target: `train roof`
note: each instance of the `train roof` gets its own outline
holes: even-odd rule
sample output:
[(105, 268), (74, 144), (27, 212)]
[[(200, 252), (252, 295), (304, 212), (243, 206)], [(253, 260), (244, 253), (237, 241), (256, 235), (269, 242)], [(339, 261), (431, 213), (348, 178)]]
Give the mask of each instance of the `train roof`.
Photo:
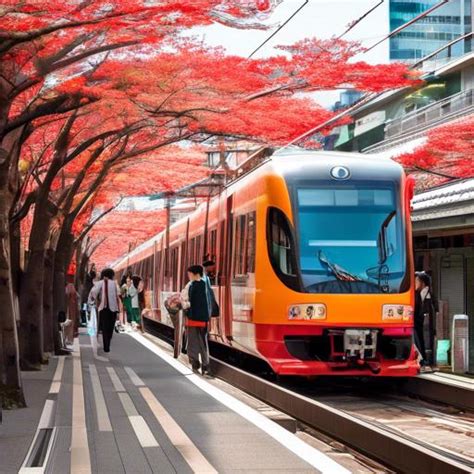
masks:
[[(402, 172), (403, 168), (389, 157), (372, 154), (365, 154), (350, 152), (307, 150), (296, 147), (288, 147), (275, 152), (264, 161), (261, 165), (269, 167), (289, 179), (306, 176), (309, 171), (329, 172), (335, 166), (347, 166), (355, 176), (374, 179), (381, 178), (389, 178), (398, 179)], [(131, 259), (152, 246), (163, 233), (163, 230), (140, 245), (128, 254), (126, 254), (115, 261), (111, 267), (115, 268), (123, 266), (127, 259)], [(251, 175), (253, 170), (251, 170), (228, 184), (225, 188), (230, 188), (235, 183)], [(203, 205), (199, 205), (196, 210), (200, 209)]]
[(268, 161), (275, 170), (289, 178), (305, 176), (310, 172), (321, 174), (328, 174), (332, 168), (338, 166), (343, 166), (348, 168), (354, 178), (362, 179), (366, 178), (371, 179), (399, 179), (403, 170), (402, 166), (393, 160), (385, 156), (380, 156), (376, 154), (365, 154), (349, 152), (327, 151), (312, 151), (300, 149), (283, 149), (273, 154)]

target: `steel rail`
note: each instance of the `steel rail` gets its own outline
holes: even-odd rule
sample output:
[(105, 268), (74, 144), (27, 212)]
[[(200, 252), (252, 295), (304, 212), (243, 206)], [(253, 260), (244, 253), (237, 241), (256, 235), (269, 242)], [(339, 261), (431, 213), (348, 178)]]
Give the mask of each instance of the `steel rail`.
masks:
[(403, 381), (401, 388), (405, 393), (417, 396), (424, 399), (442, 403), (466, 410), (470, 411), (474, 411), (474, 390), (441, 379), (437, 380), (421, 376), (420, 377), (408, 378)]
[(297, 419), (305, 424), (338, 440), (392, 468), (401, 472), (417, 474), (421, 472), (429, 472), (433, 474), (472, 473), (472, 467), (446, 455), (436, 448), (432, 449), (422, 444), (418, 443), (342, 411), (287, 389), (248, 373), (212, 357), (211, 365), (212, 369), (217, 376), (234, 386)]
[[(462, 458), (437, 447), (430, 446), (423, 442), (394, 433), (382, 425), (368, 421), (301, 394), (295, 392), (242, 370), (211, 356), (211, 369), (216, 376), (269, 405), (289, 415), (310, 427), (331, 437), (373, 459), (400, 472), (418, 474), (423, 471), (433, 474), (446, 474), (473, 473), (472, 465), (463, 463)], [(174, 346), (173, 329), (153, 320), (145, 318), (145, 331), (159, 337)]]

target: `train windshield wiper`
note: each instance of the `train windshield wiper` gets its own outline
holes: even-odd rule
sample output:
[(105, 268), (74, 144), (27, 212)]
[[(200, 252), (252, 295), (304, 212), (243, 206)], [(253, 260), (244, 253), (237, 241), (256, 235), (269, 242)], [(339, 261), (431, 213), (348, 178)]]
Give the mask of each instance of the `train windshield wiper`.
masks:
[(352, 274), (344, 269), (338, 265), (330, 261), (326, 256), (322, 250), (319, 250), (318, 255), (320, 262), (326, 265), (329, 269), (336, 277), (338, 280), (350, 282), (363, 281), (362, 279), (357, 276)]
[(393, 218), (396, 214), (396, 210), (392, 210), (388, 215), (383, 222), (380, 228), (378, 235), (377, 242), (379, 250), (379, 264), (384, 264), (388, 258), (387, 239), (387, 230), (388, 226)]

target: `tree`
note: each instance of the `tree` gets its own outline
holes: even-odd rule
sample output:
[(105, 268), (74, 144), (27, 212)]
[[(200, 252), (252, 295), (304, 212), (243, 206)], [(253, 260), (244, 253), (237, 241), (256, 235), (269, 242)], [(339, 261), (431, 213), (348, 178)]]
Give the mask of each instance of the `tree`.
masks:
[(445, 125), (432, 129), (427, 133), (426, 142), (422, 145), (416, 148), (413, 152), (400, 155), (396, 158), (410, 171), (432, 175), (442, 180), (474, 177), (473, 165), (474, 145), (474, 113), (469, 116)]
[[(54, 283), (59, 299), (62, 289), (61, 278), (74, 249), (73, 224), (85, 211), (106, 179), (129, 160), (147, 156), (153, 151), (184, 140), (201, 140), (211, 135), (244, 137), (263, 142), (282, 143), (332, 116), (329, 112), (296, 93), (344, 86), (350, 83), (362, 90), (380, 90), (413, 82), (404, 66), (395, 65), (379, 67), (350, 62), (357, 50), (353, 44), (340, 41), (306, 41), (285, 49), (281, 55), (261, 60), (248, 61), (238, 57), (228, 57), (220, 50), (207, 51), (178, 36), (185, 28), (217, 21), (241, 28), (258, 27), (252, 20), (258, 8), (249, 4), (236, 5), (208, 0), (153, 2), (134, 0), (128, 2), (108, 1), (47, 3), (40, 0), (33, 5), (8, 1), (1, 7), (0, 89), (0, 303), (6, 312), (0, 320), (0, 342), (15, 340), (7, 335), (15, 331), (14, 290), (10, 249), (17, 249), (19, 239), (12, 243), (11, 225), (17, 226), (32, 212), (29, 257), (23, 283), (21, 322), (25, 359), (33, 366), (41, 361), (45, 343), (43, 335), (51, 331), (42, 324), (52, 319), (42, 317), (42, 310), (52, 311), (44, 305), (53, 273), (60, 276)], [(2, 366), (1, 380), (6, 385), (18, 387), (18, 359), (15, 355), (15, 343), (2, 346), (3, 360), (11, 361), (13, 369), (9, 371)], [(171, 175), (167, 186), (172, 187), (178, 182)], [(18, 173), (24, 162), (27, 173)]]
[(7, 391), (21, 393), (20, 387), (16, 344), (15, 311), (10, 250), (11, 242), (9, 219), (19, 185), (17, 173), (21, 147), (30, 132), (28, 126), (34, 119), (45, 115), (61, 113), (77, 108), (77, 101), (67, 93), (54, 94), (48, 81), (54, 74), (56, 82), (59, 74), (65, 77), (85, 74), (101, 61), (105, 61), (109, 52), (125, 48), (143, 51), (179, 33), (182, 29), (190, 26), (208, 24), (215, 21), (242, 28), (260, 26), (249, 22), (258, 10), (254, 4), (226, 6), (219, 1), (196, 0), (187, 2), (171, 1), (155, 3), (140, 0), (79, 2), (68, 0), (61, 2), (49, 2), (38, 0), (33, 3), (5, 0), (0, 7), (0, 127), (0, 300), (3, 312), (0, 322), (0, 383)]

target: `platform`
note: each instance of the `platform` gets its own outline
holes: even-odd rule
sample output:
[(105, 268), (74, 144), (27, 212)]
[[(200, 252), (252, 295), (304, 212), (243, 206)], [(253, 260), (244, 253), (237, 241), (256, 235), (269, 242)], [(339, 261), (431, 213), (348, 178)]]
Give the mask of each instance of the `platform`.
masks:
[[(40, 430), (35, 442), (30, 432), (30, 447), (25, 444), (1, 473), (17, 473), (22, 463), (21, 474), (45, 472), (60, 473), (143, 473), (288, 472), (348, 472), (333, 460), (261, 414), (208, 382), (141, 335), (134, 333), (114, 335), (111, 354), (103, 354), (95, 339), (83, 334), (76, 340), (74, 355), (57, 359), (42, 375), (42, 393), (36, 392), (36, 398), (45, 398), (42, 414), (35, 403), (37, 423)], [(34, 467), (33, 459), (44, 434), (48, 432), (53, 440), (50, 450), (43, 448), (46, 458), (40, 471)], [(17, 410), (3, 421), (12, 423), (23, 410)], [(6, 424), (2, 439), (8, 440)], [(45, 389), (45, 381), (49, 376), (49, 389)]]

